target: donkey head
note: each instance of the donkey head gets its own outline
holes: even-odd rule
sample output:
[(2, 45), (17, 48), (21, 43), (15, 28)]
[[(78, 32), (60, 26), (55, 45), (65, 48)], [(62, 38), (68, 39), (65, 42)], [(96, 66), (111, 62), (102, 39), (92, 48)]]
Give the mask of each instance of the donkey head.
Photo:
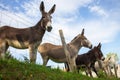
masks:
[(81, 40), (81, 44), (82, 46), (87, 47), (91, 49), (92, 48), (92, 44), (91, 43), (84, 35), (84, 29), (83, 29), (81, 34), (79, 34), (80, 36), (79, 37)]
[(52, 18), (51, 14), (53, 14), (55, 10), (56, 5), (54, 4), (52, 8), (47, 12), (45, 12), (45, 9), (43, 1), (42, 1), (40, 6), (40, 10), (42, 15), (41, 22), (41, 27), (49, 32), (53, 29), (52, 28), (51, 23), (52, 23), (51, 18)]
[(103, 55), (102, 51), (101, 50), (101, 43), (99, 43), (97, 47), (94, 47), (94, 52), (95, 50), (94, 54), (95, 52), (95, 58), (96, 56), (97, 60), (104, 60), (105, 58)]

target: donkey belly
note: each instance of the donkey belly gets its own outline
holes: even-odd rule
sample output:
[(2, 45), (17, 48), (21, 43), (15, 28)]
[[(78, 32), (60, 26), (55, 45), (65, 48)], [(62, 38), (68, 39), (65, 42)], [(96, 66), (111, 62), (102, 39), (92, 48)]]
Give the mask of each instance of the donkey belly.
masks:
[(53, 61), (59, 63), (63, 63), (67, 62), (66, 58), (61, 59), (49, 58)]
[(48, 53), (49, 58), (54, 61), (59, 63), (63, 63), (66, 62), (66, 57), (64, 53), (58, 53), (60, 52), (56, 53), (57, 52), (53, 53)]
[(9, 40), (11, 41), (7, 41), (9, 46), (11, 46), (15, 48), (22, 49), (27, 49), (29, 45), (29, 42), (20, 42), (16, 40)]

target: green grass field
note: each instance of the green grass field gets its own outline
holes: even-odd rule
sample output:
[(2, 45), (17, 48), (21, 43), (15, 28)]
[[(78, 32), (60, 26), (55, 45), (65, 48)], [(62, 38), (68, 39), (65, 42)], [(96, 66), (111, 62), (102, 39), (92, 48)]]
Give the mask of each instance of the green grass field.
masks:
[(21, 62), (15, 59), (9, 59), (4, 60), (0, 60), (0, 80), (120, 80), (114, 77), (109, 77), (109, 78), (105, 76), (101, 75), (101, 77), (99, 78), (92, 78), (81, 74), (66, 72), (64, 72), (58, 69), (53, 69), (47, 68), (43, 66), (35, 64), (28, 63), (24, 62)]

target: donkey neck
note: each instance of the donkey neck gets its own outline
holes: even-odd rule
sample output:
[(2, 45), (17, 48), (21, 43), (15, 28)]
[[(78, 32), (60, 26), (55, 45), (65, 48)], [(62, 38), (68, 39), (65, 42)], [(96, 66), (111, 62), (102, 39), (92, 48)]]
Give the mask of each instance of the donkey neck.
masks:
[(87, 54), (90, 60), (91, 61), (95, 62), (97, 60), (95, 56), (95, 52), (92, 50), (90, 50)]
[(81, 39), (77, 39), (73, 40), (69, 43), (72, 47), (73, 45), (76, 50), (77, 52), (78, 53), (82, 46), (81, 43)]
[(45, 29), (41, 24), (42, 21), (41, 20), (34, 26), (33, 27), (34, 29), (37, 33), (42, 35), (43, 34), (44, 36), (45, 30)]

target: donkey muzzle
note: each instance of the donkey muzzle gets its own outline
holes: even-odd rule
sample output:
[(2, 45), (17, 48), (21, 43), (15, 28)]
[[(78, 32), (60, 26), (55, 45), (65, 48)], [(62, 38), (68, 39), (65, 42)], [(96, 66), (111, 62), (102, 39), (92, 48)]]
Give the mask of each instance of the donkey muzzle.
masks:
[(92, 45), (88, 48), (92, 49)]
[(48, 26), (47, 29), (48, 32), (51, 32), (52, 28), (52, 26)]
[(105, 59), (105, 57), (102, 57), (101, 60), (104, 61)]

